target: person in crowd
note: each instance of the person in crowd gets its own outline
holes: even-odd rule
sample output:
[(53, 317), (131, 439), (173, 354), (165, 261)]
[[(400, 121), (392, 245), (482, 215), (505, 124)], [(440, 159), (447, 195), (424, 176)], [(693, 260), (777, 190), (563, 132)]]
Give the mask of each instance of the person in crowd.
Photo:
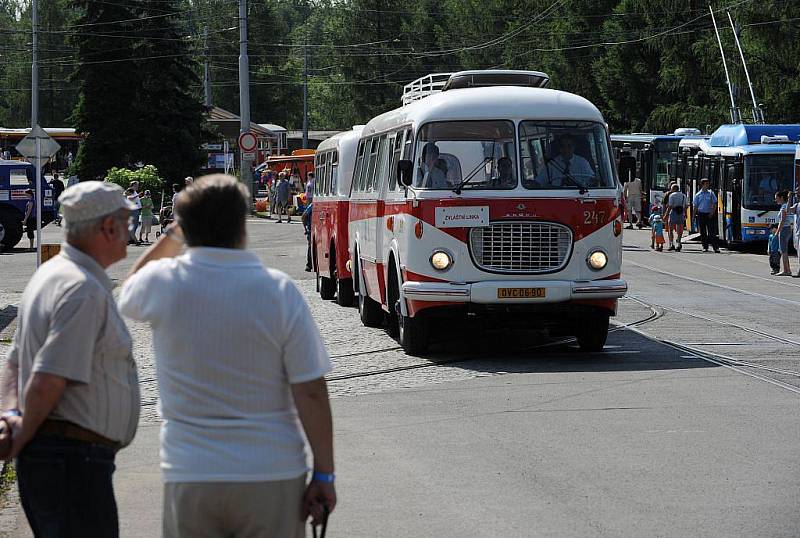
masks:
[(55, 214), (55, 218), (54, 221), (57, 226), (61, 226), (61, 217), (59, 209), (60, 209), (58, 200), (65, 189), (65, 186), (63, 182), (60, 178), (57, 172), (53, 174), (53, 178), (50, 183), (50, 186), (53, 192), (53, 202)]
[(39, 267), (27, 285), (18, 312), (18, 323), (6, 364), (2, 386), (2, 404), (13, 431), (11, 457), (16, 457), (16, 471), (21, 503), (35, 537), (118, 536), (118, 518), (112, 483), (116, 451), (132, 442), (138, 423), (140, 404), (139, 384), (129, 332), (117, 309), (111, 290), (114, 286), (104, 269), (125, 257), (129, 235), (128, 224), (133, 205), (116, 184), (91, 181), (67, 188), (61, 197), (66, 240), (58, 256)]
[(153, 216), (154, 204), (149, 190), (145, 190), (143, 195), (141, 198), (141, 226), (138, 239), (139, 243), (143, 243), (143, 235), (145, 243), (150, 243), (149, 238), (149, 233), (151, 232)]
[(641, 209), (642, 201), (642, 183), (640, 178), (637, 177), (625, 183), (624, 190), (624, 195), (626, 199), (629, 224), (628, 229), (633, 229), (633, 225), (636, 224), (640, 230), (643, 226), (642, 219), (642, 213)]
[(780, 239), (777, 224), (774, 223), (769, 226), (768, 254), (770, 267), (772, 276), (780, 272), (781, 266), (781, 262)]
[(171, 201), (172, 207), (174, 208), (180, 191), (180, 187), (178, 183), (173, 183), (172, 185), (172, 189), (173, 193)]
[[(800, 183), (797, 184), (795, 193), (794, 204), (789, 205), (789, 211), (794, 223), (794, 246), (798, 255), (798, 273), (792, 276), (796, 278), (800, 278)], [(789, 195), (790, 199), (791, 195)]]
[(717, 198), (715, 194), (709, 190), (710, 180), (704, 177), (701, 181), (701, 190), (696, 193), (693, 200), (693, 206), (700, 234), (703, 251), (707, 252), (710, 244), (715, 253), (719, 253), (718, 241), (716, 228)]
[(194, 182), (194, 178), (191, 176), (186, 176), (184, 179), (184, 187), (188, 187), (189, 186)]
[[(321, 520), (324, 506), (331, 512), (335, 506), (332, 418), (324, 376), (332, 367), (315, 322), (300, 291), (286, 274), (264, 267), (256, 255), (246, 250), (246, 216), (250, 208), (246, 190), (232, 177), (219, 174), (198, 179), (178, 200), (176, 224), (136, 261), (118, 299), (122, 314), (130, 318), (149, 322), (152, 327), (163, 420), (161, 438), (162, 469), (164, 482), (163, 535), (168, 538), (206, 536), (304, 536), (303, 522), (309, 513), (315, 522)], [(313, 474), (306, 486), (305, 439), (312, 450)]]
[(664, 243), (665, 242), (663, 233), (664, 229), (664, 223), (660, 213), (658, 212), (653, 212), (650, 216), (649, 221), (651, 229), (651, 248), (660, 252), (662, 252)]
[(563, 134), (557, 142), (558, 154), (547, 162), (537, 177), (537, 182), (543, 186), (582, 186), (595, 175), (589, 162), (582, 156), (575, 154), (575, 138), (569, 134)]
[(275, 194), (276, 206), (278, 214), (278, 223), (282, 223), (282, 216), (285, 212), (287, 216), (287, 222), (291, 223), (291, 215), (288, 211), (290, 196), (290, 185), (285, 173), (281, 172), (279, 175), (278, 181), (275, 190), (276, 190)]
[(32, 189), (28, 189), (24, 192), (27, 198), (24, 220), (26, 234), (29, 241), (29, 250), (33, 250), (34, 246), (35, 234), (37, 230), (37, 218), (38, 214), (35, 199), (35, 194)]
[(139, 192), (139, 185), (138, 181), (132, 181), (128, 190), (127, 195), (128, 200), (132, 202), (134, 208), (131, 212), (130, 235), (130, 244), (138, 244), (136, 233), (140, 223), (141, 203)]
[(434, 142), (428, 142), (423, 146), (422, 155), (422, 164), (420, 172), (420, 177), (422, 177), (422, 187), (430, 189), (448, 189), (453, 187), (447, 179), (447, 165), (445, 161), (439, 157), (440, 153), (439, 149)]
[(314, 192), (315, 186), (315, 176), (314, 172), (309, 172), (307, 176), (308, 177), (307, 182), (305, 187), (305, 191), (306, 203), (310, 205), (313, 201)]
[(302, 184), (299, 169), (293, 168), (289, 177), (289, 182), (292, 193), (297, 193), (301, 192), (302, 188)]
[(788, 201), (789, 199), (789, 191), (782, 190), (775, 194), (775, 202), (780, 205), (779, 217), (777, 226), (778, 230), (782, 270), (775, 275), (778, 276), (792, 276), (789, 258), (789, 244), (791, 240), (792, 232), (791, 228), (792, 224), (792, 218), (789, 211)]
[(304, 227), (308, 245), (307, 252), (307, 261), (305, 269), (306, 272), (310, 272), (313, 270), (312, 259), (311, 229), (312, 227), (312, 209), (313, 203), (309, 203), (306, 207), (301, 217)]
[(688, 197), (682, 192), (681, 192), (677, 183), (673, 183), (670, 191), (667, 197), (665, 197), (665, 214), (661, 217), (668, 222), (669, 246), (668, 250), (680, 252), (682, 249), (682, 236), (684, 231), (685, 211), (688, 204)]

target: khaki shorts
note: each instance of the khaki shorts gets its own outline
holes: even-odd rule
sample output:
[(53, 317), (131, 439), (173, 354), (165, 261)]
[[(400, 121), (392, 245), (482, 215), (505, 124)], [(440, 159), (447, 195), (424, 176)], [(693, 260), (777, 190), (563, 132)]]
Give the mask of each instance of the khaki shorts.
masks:
[(212, 538), (232, 536), (239, 538), (305, 538), (305, 522), (301, 520), (302, 500), (306, 484), (304, 475), (294, 479), (279, 481), (257, 482), (167, 482), (164, 487), (163, 522), (163, 537), (168, 538)]

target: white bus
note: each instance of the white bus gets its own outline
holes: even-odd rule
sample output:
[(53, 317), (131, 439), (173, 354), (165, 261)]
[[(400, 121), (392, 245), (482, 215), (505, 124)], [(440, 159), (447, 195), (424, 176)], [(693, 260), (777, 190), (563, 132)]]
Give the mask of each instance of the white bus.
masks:
[(483, 326), (493, 323), (550, 329), (560, 334), (575, 335), (583, 350), (602, 350), (608, 333), (609, 317), (616, 313), (618, 299), (628, 290), (621, 276), (621, 189), (614, 169), (607, 126), (596, 107), (580, 96), (544, 88), (548, 75), (535, 72), (470, 72), (453, 74), (436, 92), (421, 86), (419, 100), (404, 94), (405, 106), (374, 118), (364, 127), (358, 149), (350, 199), (349, 250), (362, 323), (378, 327), (385, 321), (410, 355), (426, 350), (437, 320), (485, 319)]

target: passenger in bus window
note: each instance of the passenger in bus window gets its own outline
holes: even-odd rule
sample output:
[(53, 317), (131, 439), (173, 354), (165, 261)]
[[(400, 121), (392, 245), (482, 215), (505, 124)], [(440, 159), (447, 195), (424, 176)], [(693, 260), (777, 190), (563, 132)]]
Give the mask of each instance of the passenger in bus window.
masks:
[(595, 175), (590, 164), (585, 158), (575, 153), (575, 137), (570, 134), (564, 134), (559, 137), (557, 145), (559, 154), (547, 161), (547, 166), (542, 170), (537, 178), (537, 182), (545, 186), (572, 186), (576, 183), (583, 184)]
[(427, 142), (423, 148), (422, 155), (422, 164), (420, 172), (422, 179), (421, 188), (438, 189), (449, 189), (451, 186), (447, 179), (447, 165), (445, 161), (439, 158), (440, 152), (436, 144), (432, 142)]

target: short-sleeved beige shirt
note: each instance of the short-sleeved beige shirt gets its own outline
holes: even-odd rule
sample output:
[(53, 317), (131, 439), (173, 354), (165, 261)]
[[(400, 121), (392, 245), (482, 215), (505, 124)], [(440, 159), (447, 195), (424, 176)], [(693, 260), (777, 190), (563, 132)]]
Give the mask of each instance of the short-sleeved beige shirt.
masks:
[(32, 277), (24, 292), (18, 313), (18, 326), (12, 343), (9, 361), (18, 366), (19, 403), (24, 416), (24, 388), (32, 374), (40, 372), (56, 375), (68, 379), (65, 392), (48, 418), (67, 420), (124, 445), (129, 444), (135, 435), (139, 417), (140, 397), (137, 370), (132, 354), (132, 341), (126, 326), (119, 314), (111, 291), (113, 285), (103, 269), (92, 257), (67, 244), (63, 244), (59, 255), (41, 266)]

